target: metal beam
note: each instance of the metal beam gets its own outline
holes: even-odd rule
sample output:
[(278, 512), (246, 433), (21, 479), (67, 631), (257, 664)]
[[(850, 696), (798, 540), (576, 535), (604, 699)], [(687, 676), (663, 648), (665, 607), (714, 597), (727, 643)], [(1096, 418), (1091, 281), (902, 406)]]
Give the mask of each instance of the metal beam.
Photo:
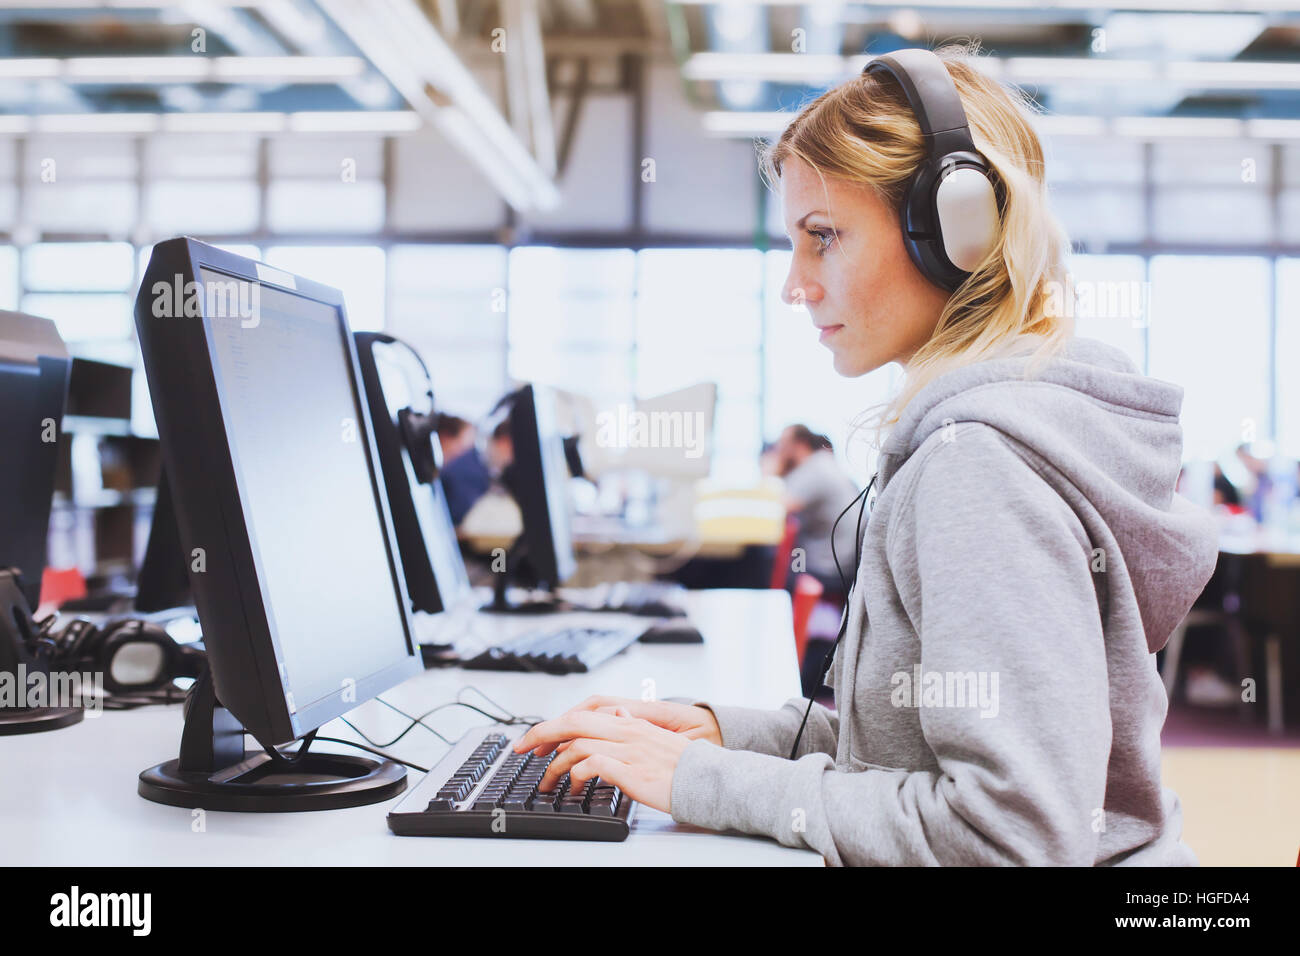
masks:
[(498, 109), (413, 0), (318, 0), (319, 4), (420, 115), (444, 133), (474, 165), (478, 167), (511, 206), (522, 211), (554, 208), (559, 202), (559, 193), (553, 180), (509, 126)]

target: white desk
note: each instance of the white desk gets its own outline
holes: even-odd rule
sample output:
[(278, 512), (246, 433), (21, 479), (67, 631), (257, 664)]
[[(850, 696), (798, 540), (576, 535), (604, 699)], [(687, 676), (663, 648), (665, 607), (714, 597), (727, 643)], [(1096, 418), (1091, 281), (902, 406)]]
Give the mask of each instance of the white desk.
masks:
[[(136, 795), (137, 773), (177, 754), (182, 724), (180, 705), (102, 714), (57, 732), (0, 738), (0, 865), (250, 865), (283, 863), (301, 865), (823, 865), (816, 853), (789, 849), (767, 839), (714, 833), (676, 824), (667, 815), (639, 806), (629, 840), (615, 844), (498, 839), (396, 837), (388, 831), (384, 815), (400, 798), (366, 807), (297, 814), (206, 813), (204, 832), (195, 832), (193, 811), (151, 803)], [(428, 671), (382, 696), (412, 714), (452, 699), (463, 685), (475, 685), (514, 713), (552, 716), (594, 692), (641, 698), (646, 681), (654, 681), (655, 697), (692, 696), (735, 704), (775, 708), (799, 692), (788, 596), (782, 591), (716, 591), (689, 594), (691, 617), (707, 639), (703, 645), (635, 645), (591, 674), (559, 676), (445, 669)], [(390, 739), (407, 722), (372, 700), (348, 716), (374, 740)], [(418, 726), (390, 751), (401, 758), (430, 767), (447, 747)], [(463, 708), (449, 708), (428, 721), (452, 740), (487, 720)], [(321, 731), (332, 736), (352, 736), (344, 724), (336, 720)], [(334, 745), (317, 745), (355, 754), (359, 751)]]

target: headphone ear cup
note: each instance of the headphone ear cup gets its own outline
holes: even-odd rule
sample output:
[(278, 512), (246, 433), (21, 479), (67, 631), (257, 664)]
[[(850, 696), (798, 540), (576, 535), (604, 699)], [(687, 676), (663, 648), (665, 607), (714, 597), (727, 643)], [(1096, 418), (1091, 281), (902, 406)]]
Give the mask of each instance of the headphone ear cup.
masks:
[(437, 414), (421, 414), (407, 407), (400, 410), (397, 417), (399, 429), (413, 469), (419, 482), (423, 484), (433, 484), (441, 469), (441, 447), (434, 439), (438, 421)]
[(917, 268), (928, 281), (950, 292), (955, 291), (996, 242), (1000, 220), (995, 186), (980, 165), (966, 164), (946, 169), (926, 163), (922, 165), (909, 183), (901, 209), (901, 221), (904, 245)]
[(900, 210), (900, 221), (904, 246), (915, 266), (928, 281), (950, 292), (955, 290), (968, 275), (957, 268), (947, 257), (933, 201), (936, 173), (932, 166), (924, 163), (909, 183)]
[(946, 172), (935, 187), (934, 198), (935, 219), (945, 258), (960, 270), (968, 274), (974, 271), (996, 244), (1000, 221), (995, 187), (984, 169), (967, 165), (961, 165)]

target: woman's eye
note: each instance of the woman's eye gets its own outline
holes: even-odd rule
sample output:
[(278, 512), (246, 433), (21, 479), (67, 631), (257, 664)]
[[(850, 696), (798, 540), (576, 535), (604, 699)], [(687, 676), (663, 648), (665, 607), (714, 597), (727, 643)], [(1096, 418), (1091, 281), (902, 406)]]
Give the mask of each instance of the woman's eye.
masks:
[(828, 232), (820, 230), (810, 230), (807, 232), (813, 237), (817, 244), (817, 251), (819, 255), (827, 251), (833, 238), (832, 234)]

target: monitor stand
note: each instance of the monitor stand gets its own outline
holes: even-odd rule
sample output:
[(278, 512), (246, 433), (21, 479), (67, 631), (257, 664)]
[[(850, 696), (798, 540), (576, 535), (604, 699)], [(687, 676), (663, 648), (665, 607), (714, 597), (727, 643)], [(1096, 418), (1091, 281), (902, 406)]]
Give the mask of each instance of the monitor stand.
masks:
[(36, 708), (0, 708), (0, 736), (17, 735), (50, 731), (73, 725), (83, 720), (85, 711), (80, 707), (38, 707)]
[(522, 561), (526, 553), (523, 543), (517, 543), (506, 556), (505, 570), (494, 572), (493, 597), (491, 602), (482, 606), (480, 610), (485, 613), (496, 614), (541, 614), (573, 610), (572, 606), (558, 597), (553, 587), (548, 588), (550, 598), (545, 600), (529, 600), (512, 603), (506, 594), (514, 575), (510, 569), (516, 568)]
[(209, 810), (251, 812), (294, 812), (344, 808), (380, 803), (400, 794), (406, 787), (405, 768), (391, 761), (308, 751), (309, 743), (304, 742), (297, 752), (277, 759), (265, 752), (246, 757), (243, 727), (217, 700), (209, 670), (205, 668), (186, 701), (180, 756), (139, 774), (138, 793), (147, 800), (173, 806)]

